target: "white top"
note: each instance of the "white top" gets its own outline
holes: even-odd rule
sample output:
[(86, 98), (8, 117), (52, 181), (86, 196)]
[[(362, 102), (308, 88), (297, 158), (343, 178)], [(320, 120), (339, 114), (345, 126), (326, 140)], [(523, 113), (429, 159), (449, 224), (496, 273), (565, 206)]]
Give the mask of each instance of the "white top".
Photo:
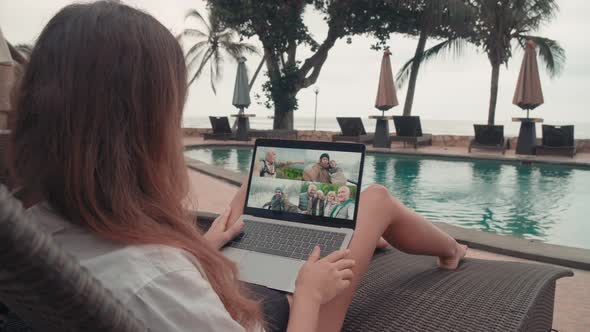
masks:
[(46, 204), (33, 206), (27, 211), (53, 238), (67, 252), (75, 257), (97, 279), (140, 320), (152, 331), (173, 331), (177, 332), (188, 331), (244, 331), (243, 327), (233, 320), (208, 282), (199, 264), (193, 256), (183, 250), (161, 245), (151, 245), (129, 246), (108, 241), (79, 226), (71, 224), (53, 212)]

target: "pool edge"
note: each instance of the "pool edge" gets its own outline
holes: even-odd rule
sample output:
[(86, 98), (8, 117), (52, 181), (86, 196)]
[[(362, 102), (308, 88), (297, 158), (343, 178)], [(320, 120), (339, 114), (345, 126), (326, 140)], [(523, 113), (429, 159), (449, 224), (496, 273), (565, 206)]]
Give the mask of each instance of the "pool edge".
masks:
[[(538, 164), (549, 165), (566, 166), (586, 170), (590, 170), (590, 163), (573, 160), (569, 161), (537, 159), (537, 156), (515, 155), (514, 156), (478, 154), (476, 153), (467, 155), (454, 153), (438, 153), (430, 151), (426, 152), (419, 149), (415, 149), (407, 148), (394, 150), (379, 148), (375, 148), (366, 144), (367, 148), (367, 152), (378, 154), (385, 154), (407, 156), (414, 156), (427, 157), (441, 159), (459, 160), (463, 161), (468, 160), (475, 160), (494, 161), (502, 163), (519, 164)], [(188, 144), (184, 146), (185, 151), (192, 148), (215, 147), (254, 147), (254, 141), (239, 142), (233, 141), (231, 142), (210, 142), (195, 144)]]

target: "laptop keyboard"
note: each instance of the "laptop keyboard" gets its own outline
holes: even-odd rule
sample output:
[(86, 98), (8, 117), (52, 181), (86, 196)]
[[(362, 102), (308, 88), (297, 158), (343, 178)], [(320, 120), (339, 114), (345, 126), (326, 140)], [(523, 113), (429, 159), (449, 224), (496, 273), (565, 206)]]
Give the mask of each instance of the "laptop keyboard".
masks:
[(317, 230), (313, 229), (274, 224), (244, 219), (245, 226), (242, 233), (228, 244), (231, 247), (296, 259), (307, 260), (315, 245), (320, 245), (322, 258), (339, 249), (346, 235), (341, 233)]

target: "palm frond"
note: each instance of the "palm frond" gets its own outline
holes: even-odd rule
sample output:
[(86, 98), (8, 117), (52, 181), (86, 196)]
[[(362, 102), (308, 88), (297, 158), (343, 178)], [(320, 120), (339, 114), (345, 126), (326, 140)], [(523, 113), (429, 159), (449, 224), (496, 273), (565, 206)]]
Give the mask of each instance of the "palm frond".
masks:
[(208, 48), (204, 55), (203, 54), (202, 60), (199, 66), (199, 67), (189, 82), (189, 85), (191, 85), (196, 79), (200, 77), (201, 74), (204, 67), (211, 57), (213, 50), (209, 48)]
[(185, 58), (187, 63), (187, 68), (191, 71), (194, 69), (196, 64), (199, 60), (204, 58), (202, 57), (205, 53), (205, 52), (209, 50), (209, 48), (201, 48), (198, 52), (194, 53), (193, 56), (190, 57), (188, 56)]
[(255, 54), (259, 55), (260, 53), (257, 47), (251, 44), (245, 43), (237, 43), (221, 42), (222, 48), (235, 59), (237, 60), (238, 58), (247, 54)]
[(196, 43), (188, 50), (188, 51), (185, 57), (187, 60), (196, 58), (196, 54), (202, 54), (202, 50), (208, 48), (208, 41), (201, 41)]
[(216, 94), (216, 84), (222, 77), (222, 69), (224, 61), (220, 51), (221, 50), (217, 49), (212, 53), (212, 57), (210, 65), (211, 69), (210, 70), (210, 81), (213, 92)]
[(407, 81), (411, 73), (412, 64), (416, 61), (422, 64), (449, 53), (454, 57), (457, 57), (461, 55), (467, 43), (463, 38), (450, 38), (439, 43), (426, 50), (421, 54), (408, 60), (400, 69), (396, 75), (396, 80), (397, 86), (401, 89)]
[(524, 48), (527, 40), (532, 40), (539, 48), (539, 58), (545, 63), (545, 67), (550, 77), (553, 78), (559, 76), (561, 73), (565, 64), (566, 58), (565, 50), (561, 47), (557, 41), (547, 38), (536, 36), (521, 35), (517, 37), (520, 45)]
[(181, 34), (176, 38), (188, 37), (203, 38), (207, 38), (209, 37), (208, 34), (197, 29), (186, 29), (181, 32)]
[(205, 26), (208, 32), (207, 35), (211, 33), (212, 30), (210, 25), (207, 22), (203, 16), (195, 9), (188, 10), (185, 16), (185, 20), (189, 18), (194, 18), (199, 22)]

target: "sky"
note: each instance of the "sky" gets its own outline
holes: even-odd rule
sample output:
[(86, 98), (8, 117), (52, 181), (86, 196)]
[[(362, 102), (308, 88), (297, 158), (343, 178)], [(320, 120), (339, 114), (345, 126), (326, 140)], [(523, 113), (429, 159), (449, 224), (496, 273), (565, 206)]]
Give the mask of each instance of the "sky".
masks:
[[(590, 45), (587, 37), (590, 32), (590, 22), (585, 15), (590, 9), (590, 1), (578, 0), (560, 0), (560, 10), (557, 17), (535, 34), (558, 40), (566, 51), (567, 61), (561, 76), (551, 80), (543, 70), (540, 75), (546, 103), (533, 111), (531, 115), (544, 118), (546, 122), (589, 123), (588, 88), (590, 81)], [(470, 45), (459, 58), (440, 58), (422, 67), (418, 80), (412, 113), (425, 119), (442, 120), (471, 120), (475, 122), (485, 122), (487, 118), (491, 71), (487, 56)], [(318, 116), (326, 117), (339, 116), (366, 116), (379, 113), (374, 108), (382, 52), (371, 50), (369, 46), (375, 42), (370, 36), (356, 36), (349, 45), (341, 38), (332, 49), (316, 84), (319, 89), (318, 102)], [(73, 1), (61, 0), (0, 0), (0, 24), (6, 38), (13, 43), (33, 43), (45, 24), (58, 10)], [(217, 95), (212, 92), (207, 72), (191, 87), (185, 110), (186, 117), (235, 114), (235, 109), (231, 104), (237, 65), (229, 60), (225, 62), (222, 81), (218, 83)], [(184, 15), (192, 7), (204, 12), (205, 2), (198, 0), (129, 0), (123, 2), (152, 14), (175, 34), (187, 27), (195, 27), (195, 22), (185, 21)], [(524, 112), (511, 103), (523, 54), (520, 50), (515, 52), (507, 67), (501, 68), (496, 119), (497, 123), (506, 123), (514, 116), (524, 116)], [(414, 54), (417, 39), (394, 34), (388, 43), (393, 54), (391, 60), (394, 73)], [(312, 87), (298, 92), (299, 107), (295, 117), (313, 117), (315, 95)], [(304, 18), (316, 40), (322, 40), (327, 32), (327, 27), (320, 17), (310, 9)], [(261, 72), (253, 88), (252, 95), (253, 102), (248, 111), (264, 116), (273, 114), (262, 105), (256, 103), (255, 94), (261, 94), (264, 76)], [(397, 92), (400, 105), (390, 111), (392, 115), (401, 114), (405, 97), (405, 87)], [(261, 58), (255, 54), (246, 61), (252, 74)], [(311, 52), (298, 50), (298, 59), (304, 60)], [(259, 46), (261, 42), (255, 37), (247, 41)]]

